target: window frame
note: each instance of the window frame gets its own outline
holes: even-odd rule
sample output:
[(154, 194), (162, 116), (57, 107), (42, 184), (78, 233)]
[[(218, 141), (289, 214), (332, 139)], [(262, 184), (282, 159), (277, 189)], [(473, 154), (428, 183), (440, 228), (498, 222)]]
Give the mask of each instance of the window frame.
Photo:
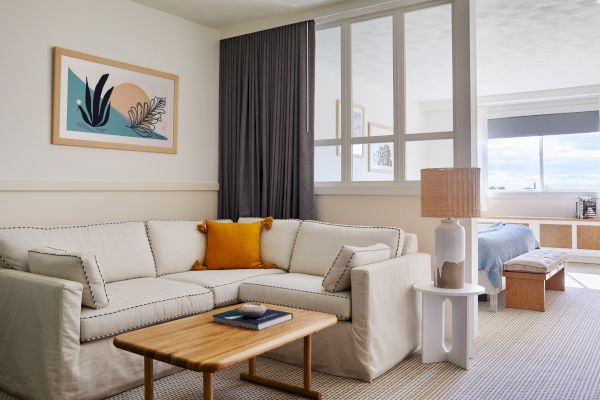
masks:
[[(454, 24), (454, 5), (452, 0), (440, 0), (426, 3), (388, 9), (382, 11), (366, 13), (345, 18), (329, 18), (324, 21), (317, 21), (315, 30), (322, 30), (339, 27), (341, 43), (341, 117), (340, 138), (330, 139), (315, 139), (313, 147), (330, 146), (341, 146), (341, 181), (332, 181), (314, 182), (316, 194), (418, 194), (420, 189), (420, 180), (406, 180), (406, 159), (405, 154), (406, 142), (451, 139), (453, 146), (453, 161), (457, 163), (457, 146), (456, 123), (453, 117), (453, 130), (442, 132), (406, 133), (405, 50), (405, 38), (404, 13), (445, 5), (451, 6), (451, 24)], [(393, 66), (394, 135), (351, 137), (352, 97), (352, 41), (351, 24), (389, 16), (392, 16), (393, 32)], [(394, 144), (394, 179), (389, 181), (352, 181), (352, 145), (390, 142)], [(456, 64), (453, 51), (452, 64), (453, 104), (456, 91), (455, 72)], [(455, 30), (452, 26), (452, 42), (454, 47)], [(457, 106), (453, 105), (452, 114)]]
[(487, 125), (489, 119), (569, 112), (596, 111), (600, 112), (600, 85), (593, 86), (542, 91), (538, 94), (534, 93), (518, 93), (507, 95), (488, 96), (479, 98), (478, 115), (479, 136), (482, 176), (482, 185), (484, 193), (490, 198), (539, 198), (539, 196), (567, 197), (580, 196), (600, 197), (600, 188), (560, 189), (545, 189), (544, 174), (544, 160), (543, 147), (544, 135), (539, 135), (539, 148), (538, 152), (540, 184), (535, 190), (517, 190), (493, 191), (488, 188), (488, 138)]

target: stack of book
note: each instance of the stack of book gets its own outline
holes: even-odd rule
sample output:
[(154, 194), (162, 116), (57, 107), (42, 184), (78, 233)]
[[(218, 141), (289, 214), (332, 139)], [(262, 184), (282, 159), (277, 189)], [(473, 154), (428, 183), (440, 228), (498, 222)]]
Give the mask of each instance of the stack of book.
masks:
[(213, 315), (213, 320), (216, 322), (231, 325), (248, 329), (261, 330), (281, 323), (292, 319), (293, 317), (292, 313), (268, 309), (261, 317), (246, 317), (241, 314), (238, 309), (228, 311)]

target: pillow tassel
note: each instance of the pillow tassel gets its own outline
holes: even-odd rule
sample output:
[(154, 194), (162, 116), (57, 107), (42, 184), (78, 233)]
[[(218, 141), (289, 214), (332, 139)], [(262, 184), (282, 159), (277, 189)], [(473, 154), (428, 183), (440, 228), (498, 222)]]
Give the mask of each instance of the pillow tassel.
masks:
[(274, 217), (270, 216), (260, 221), (262, 226), (268, 230), (270, 230), (272, 227), (273, 222), (273, 218)]
[(197, 226), (198, 230), (202, 233), (207, 233), (207, 220), (204, 220), (202, 224), (200, 224)]
[(199, 260), (196, 260), (193, 265), (192, 268), (192, 270), (196, 271), (200, 271), (207, 270), (207, 268), (200, 263)]

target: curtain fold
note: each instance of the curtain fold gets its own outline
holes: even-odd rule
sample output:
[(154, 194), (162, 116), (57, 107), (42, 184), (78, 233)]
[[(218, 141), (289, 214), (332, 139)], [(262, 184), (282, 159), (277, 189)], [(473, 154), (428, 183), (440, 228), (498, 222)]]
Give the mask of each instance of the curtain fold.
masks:
[(289, 218), (312, 219), (314, 212), (314, 112), (314, 64), (315, 38), (314, 21), (309, 21), (223, 40), (220, 45), (219, 172), (220, 188), (218, 206), (219, 218), (230, 218), (236, 220), (241, 216), (264, 216), (271, 215), (276, 218)]

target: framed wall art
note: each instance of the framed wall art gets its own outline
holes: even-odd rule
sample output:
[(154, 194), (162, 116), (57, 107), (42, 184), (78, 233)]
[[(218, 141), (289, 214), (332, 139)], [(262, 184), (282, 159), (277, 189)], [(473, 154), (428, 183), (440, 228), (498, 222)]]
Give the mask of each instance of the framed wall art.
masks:
[[(394, 168), (393, 163), (394, 158), (393, 153), (393, 147), (388, 143), (368, 143), (368, 155), (369, 159), (368, 166), (368, 171), (373, 172), (378, 172), (393, 173)], [(393, 135), (393, 128), (380, 123), (368, 122), (368, 136), (378, 136)]]
[[(352, 123), (351, 130), (352, 128), (351, 136), (356, 137), (365, 136), (365, 107), (359, 104), (353, 104), (352, 115)], [(341, 138), (341, 102), (338, 98), (336, 101), (336, 138)], [(364, 157), (364, 145), (353, 145), (352, 148), (353, 157)], [(336, 155), (340, 155), (340, 146), (336, 146)]]
[(103, 58), (60, 48), (54, 48), (53, 108), (52, 144), (169, 153), (177, 153), (177, 122), (178, 76)]

